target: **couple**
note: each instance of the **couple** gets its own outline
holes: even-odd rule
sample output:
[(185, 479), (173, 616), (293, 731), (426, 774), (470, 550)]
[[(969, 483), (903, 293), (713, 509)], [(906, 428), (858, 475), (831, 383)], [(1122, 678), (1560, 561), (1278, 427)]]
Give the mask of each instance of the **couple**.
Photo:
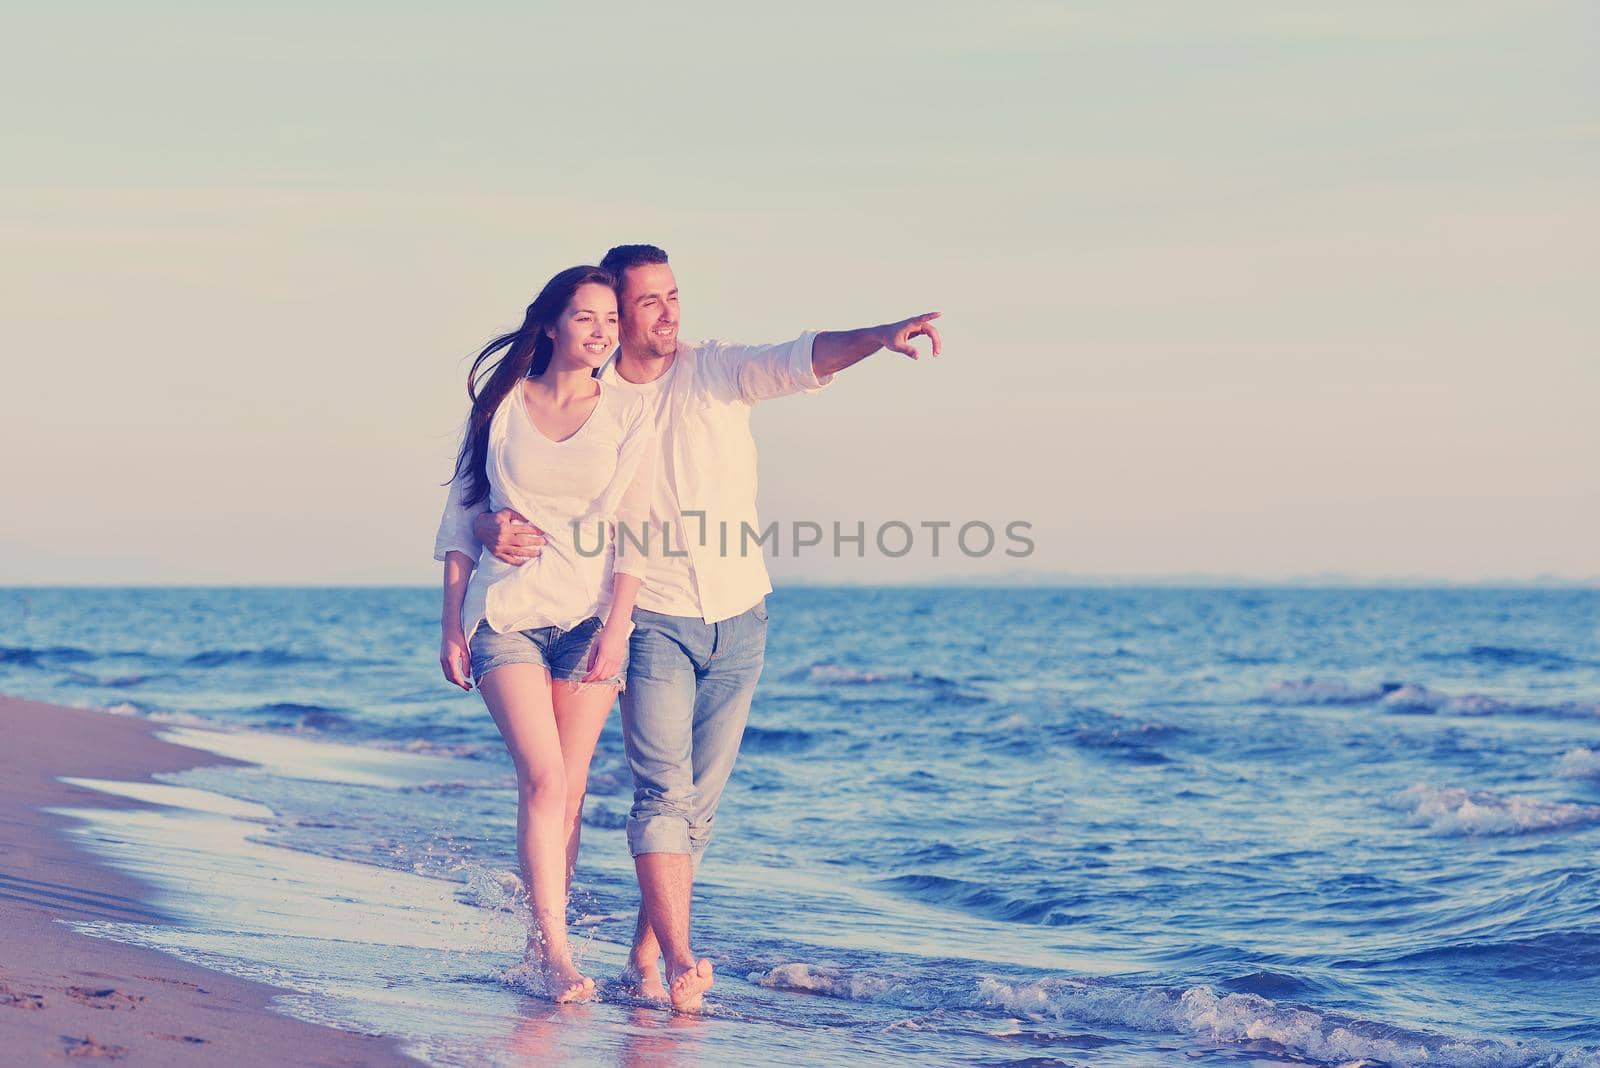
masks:
[(915, 358), (914, 338), (925, 335), (938, 355), (937, 312), (855, 331), (809, 332), (790, 342), (761, 346), (679, 341), (679, 290), (665, 252), (647, 244), (610, 249), (598, 267), (576, 266), (554, 276), (528, 308), (522, 327), (485, 345), (467, 375), (471, 408), (434, 551), (445, 567), (440, 664), (449, 682), (479, 691), (513, 758), (519, 784), (518, 857), (533, 919), (523, 964), (556, 1002), (586, 1001), (596, 989), (572, 962), (565, 921), (590, 761), (605, 719), (620, 691), (626, 752), (635, 787), (627, 834), (643, 899), (625, 980), (638, 995), (695, 1012), (713, 981), (712, 966), (690, 949), (690, 905), (694, 872), (710, 837), (716, 807), (734, 765), (764, 657), (770, 584), (759, 546), (743, 552), (742, 523), (756, 532), (756, 449), (749, 427), (752, 406), (762, 400), (821, 389), (837, 373), (885, 347)]

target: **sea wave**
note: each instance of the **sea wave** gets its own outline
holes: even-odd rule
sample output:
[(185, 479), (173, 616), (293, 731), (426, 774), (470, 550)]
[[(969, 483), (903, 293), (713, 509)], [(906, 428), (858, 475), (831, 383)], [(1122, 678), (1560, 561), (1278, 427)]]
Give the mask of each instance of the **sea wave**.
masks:
[(1385, 803), (1389, 808), (1405, 812), (1411, 825), (1427, 828), (1438, 835), (1481, 836), (1521, 834), (1570, 829), (1600, 821), (1600, 806), (1548, 801), (1525, 797), (1504, 795), (1485, 790), (1473, 791), (1455, 787), (1438, 787), (1424, 783), (1418, 783), (1391, 796)]
[(351, 725), (350, 710), (305, 703), (289, 702), (274, 702), (253, 707), (244, 714), (254, 719), (260, 719), (273, 726), (315, 731), (334, 730)]
[(165, 710), (138, 702), (124, 700), (99, 709), (113, 715), (132, 716), (163, 724), (223, 731), (235, 729), (230, 725), (206, 718), (189, 712)]
[(1585, 747), (1578, 747), (1563, 753), (1557, 768), (1557, 774), (1562, 777), (1571, 778), (1591, 778), (1600, 779), (1600, 753)]
[(512, 774), (488, 779), (476, 779), (438, 780), (422, 782), (399, 787), (401, 793), (412, 794), (459, 795), (484, 791), (496, 791), (515, 790), (517, 785), (515, 775)]
[(982, 705), (990, 699), (989, 694), (976, 685), (978, 678), (956, 678), (932, 672), (889, 668), (859, 668), (824, 660), (787, 672), (781, 678), (784, 683), (819, 688), (826, 694), (836, 695), (838, 700), (868, 699), (879, 702), (910, 702), (920, 705), (930, 702), (947, 707)]
[(1305, 678), (1296, 680), (1280, 680), (1270, 683), (1259, 698), (1262, 702), (1280, 705), (1344, 705), (1369, 703), (1380, 699), (1388, 693), (1401, 687), (1400, 683), (1354, 683), (1338, 680)]
[(789, 728), (768, 728), (749, 726), (745, 729), (740, 748), (742, 753), (760, 753), (783, 754), (809, 751), (826, 740), (849, 737), (844, 731), (819, 731)]
[(1383, 710), (1392, 712), (1480, 716), (1505, 715), (1542, 715), (1563, 718), (1600, 717), (1600, 700), (1571, 700), (1551, 702), (1522, 701), (1478, 693), (1453, 694), (1432, 689), (1422, 684), (1401, 682), (1361, 683), (1335, 679), (1304, 678), (1297, 680), (1280, 680), (1270, 683), (1257, 698), (1260, 702), (1282, 706), (1353, 705), (1374, 704)]
[(749, 980), (763, 987), (855, 1001), (873, 1001), (911, 1008), (941, 1007), (1122, 1028), (1138, 1032), (1182, 1034), (1214, 1042), (1268, 1044), (1294, 1056), (1326, 1065), (1381, 1064), (1395, 1066), (1451, 1065), (1457, 1068), (1594, 1068), (1600, 1064), (1600, 1048), (1560, 1048), (1548, 1043), (1430, 1033), (1281, 1003), (1257, 994), (1219, 992), (1207, 984), (1189, 987), (1131, 986), (1085, 979), (1053, 977), (1025, 982), (981, 975), (971, 986), (950, 988), (902, 977), (889, 977), (827, 963), (795, 962), (749, 973)]
[(827, 661), (820, 661), (788, 673), (783, 677), (786, 682), (804, 682), (826, 686), (857, 687), (896, 685), (931, 689), (943, 692), (958, 692), (963, 684), (959, 680), (935, 673), (910, 670), (884, 670), (856, 668)]
[(1038, 711), (1005, 713), (1008, 705), (996, 709), (994, 718), (977, 718), (949, 735), (952, 743), (971, 746), (991, 752), (1036, 757), (1041, 747), (1054, 741), (1104, 757), (1114, 757), (1137, 763), (1167, 763), (1172, 759), (1157, 746), (1189, 734), (1187, 728), (1130, 713), (1092, 708), (1068, 708), (1056, 722)]
[(1173, 739), (1186, 733), (1183, 728), (1157, 721), (1139, 721), (1115, 712), (1102, 719), (1084, 721), (1059, 727), (1053, 732), (1079, 748), (1106, 751), (1138, 762), (1149, 763), (1165, 763), (1172, 759), (1155, 747), (1158, 743)]
[(818, 683), (827, 685), (858, 686), (892, 683), (902, 683), (919, 681), (934, 685), (954, 685), (954, 681), (942, 676), (905, 671), (884, 671), (860, 669), (834, 663), (824, 660), (790, 672), (785, 677), (785, 681)]
[[(1600, 962), (1600, 932), (1574, 926), (1530, 936), (1488, 940), (1474, 938), (1426, 947), (1388, 960), (1386, 966), (1440, 966), (1456, 971), (1468, 970), (1482, 978), (1491, 978), (1507, 983), (1531, 981), (1584, 983), (1592, 981)], [(1562, 880), (1587, 900), (1592, 899), (1595, 878), (1588, 872), (1570, 874)], [(1588, 916), (1578, 915), (1573, 918), (1580, 925), (1588, 922)], [(1536, 891), (1521, 897), (1532, 898)]]
[(193, 667), (247, 666), (254, 667), (277, 667), (295, 664), (327, 662), (328, 658), (321, 654), (306, 654), (278, 648), (258, 649), (219, 649), (202, 651), (185, 658), (181, 663)]
[(1574, 657), (1552, 650), (1526, 647), (1479, 644), (1464, 650), (1448, 652), (1424, 654), (1423, 659), (1446, 661), (1464, 661), (1494, 666), (1535, 667), (1547, 670), (1558, 670), (1580, 666), (1592, 665), (1594, 661)]
[(12, 646), (0, 646), (0, 664), (9, 664), (21, 666), (39, 666), (46, 660), (59, 663), (78, 662), (95, 659), (95, 653), (80, 648), (60, 646), (46, 647)]
[(896, 985), (894, 981), (882, 977), (858, 974), (835, 965), (798, 963), (777, 966), (764, 973), (754, 972), (747, 976), (748, 980), (766, 988), (813, 993), (848, 1000), (874, 1000), (891, 991)]
[(70, 668), (62, 670), (61, 679), (69, 684), (118, 689), (134, 687), (165, 676), (157, 673), (136, 673), (104, 677)]
[(1330, 1065), (1373, 1062), (1396, 1066), (1449, 1064), (1458, 1068), (1589, 1068), (1600, 1063), (1600, 1050), (1562, 1050), (1544, 1043), (1439, 1035), (1282, 1004), (1252, 993), (1220, 993), (1205, 985), (1186, 988), (1134, 988), (1066, 979), (1051, 979), (1015, 984), (986, 977), (978, 982), (981, 1007), (1062, 1019), (1118, 1025), (1142, 1031), (1176, 1032), (1214, 1041), (1268, 1043), (1294, 1055)]
[(1069, 910), (1086, 904), (1084, 898), (1058, 886), (1037, 886), (1022, 894), (1007, 894), (993, 885), (932, 874), (911, 874), (880, 879), (874, 884), (879, 888), (926, 903), (957, 909), (1000, 921), (1048, 926), (1060, 926), (1081, 921), (1083, 915)]
[(497, 743), (451, 743), (419, 738), (406, 739), (371, 739), (360, 743), (372, 748), (416, 754), (467, 759), (479, 759), (502, 750), (503, 746)]
[(1424, 686), (1408, 684), (1386, 694), (1379, 702), (1380, 706), (1388, 711), (1482, 716), (1500, 714), (1517, 714), (1540, 711), (1540, 707), (1520, 704), (1481, 694), (1451, 695), (1431, 690)]
[(584, 807), (582, 814), (582, 821), (585, 826), (605, 830), (622, 830), (627, 827), (629, 819), (629, 809), (596, 803), (592, 803)]

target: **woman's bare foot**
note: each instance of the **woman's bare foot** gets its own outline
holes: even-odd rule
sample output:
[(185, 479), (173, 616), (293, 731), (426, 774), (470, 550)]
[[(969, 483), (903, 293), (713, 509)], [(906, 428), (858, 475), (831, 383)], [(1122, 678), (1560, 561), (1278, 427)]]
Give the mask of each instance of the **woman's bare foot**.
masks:
[(619, 981), (631, 997), (653, 1001), (665, 1002), (669, 1000), (669, 994), (658, 969), (654, 964), (645, 968), (631, 963), (619, 976)]
[(595, 993), (595, 984), (592, 978), (582, 975), (569, 960), (546, 960), (543, 967), (546, 994), (553, 1001), (559, 1004), (583, 1002), (592, 999)]
[(670, 999), (675, 1011), (685, 1013), (698, 1012), (702, 1006), (704, 995), (713, 985), (713, 968), (709, 959), (701, 959), (691, 968), (687, 968), (671, 976)]

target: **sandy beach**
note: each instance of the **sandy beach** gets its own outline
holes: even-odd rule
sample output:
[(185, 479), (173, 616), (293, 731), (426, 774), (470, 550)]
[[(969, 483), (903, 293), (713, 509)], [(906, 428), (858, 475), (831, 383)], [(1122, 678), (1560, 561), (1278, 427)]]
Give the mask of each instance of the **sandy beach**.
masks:
[(8, 1064), (43, 1064), (70, 1059), (113, 1060), (128, 1064), (341, 1065), (415, 1064), (389, 1040), (305, 1023), (274, 1012), (269, 1006), (280, 990), (188, 964), (162, 953), (78, 934), (59, 921), (155, 922), (164, 918), (148, 905), (141, 884), (94, 861), (61, 834), (69, 819), (45, 810), (62, 807), (138, 808), (140, 804), (58, 781), (62, 776), (143, 781), (152, 773), (227, 762), (224, 758), (157, 740), (149, 723), (130, 718), (0, 696), (0, 962), (0, 1040)]

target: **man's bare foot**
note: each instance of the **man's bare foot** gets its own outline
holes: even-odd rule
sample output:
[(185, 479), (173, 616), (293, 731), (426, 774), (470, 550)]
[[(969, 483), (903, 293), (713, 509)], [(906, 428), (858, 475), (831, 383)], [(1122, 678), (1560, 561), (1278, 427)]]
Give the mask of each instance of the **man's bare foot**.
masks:
[(569, 960), (549, 960), (543, 965), (545, 992), (550, 999), (559, 1004), (575, 1003), (591, 1000), (595, 993), (595, 984), (592, 978), (582, 975)]
[(697, 1012), (702, 1006), (704, 995), (713, 985), (713, 968), (709, 959), (700, 959), (693, 968), (688, 968), (671, 977), (670, 998), (675, 1011), (685, 1013)]
[(630, 963), (619, 976), (618, 981), (626, 990), (629, 996), (646, 1000), (664, 1002), (669, 1001), (669, 994), (658, 969), (655, 965), (643, 967)]

